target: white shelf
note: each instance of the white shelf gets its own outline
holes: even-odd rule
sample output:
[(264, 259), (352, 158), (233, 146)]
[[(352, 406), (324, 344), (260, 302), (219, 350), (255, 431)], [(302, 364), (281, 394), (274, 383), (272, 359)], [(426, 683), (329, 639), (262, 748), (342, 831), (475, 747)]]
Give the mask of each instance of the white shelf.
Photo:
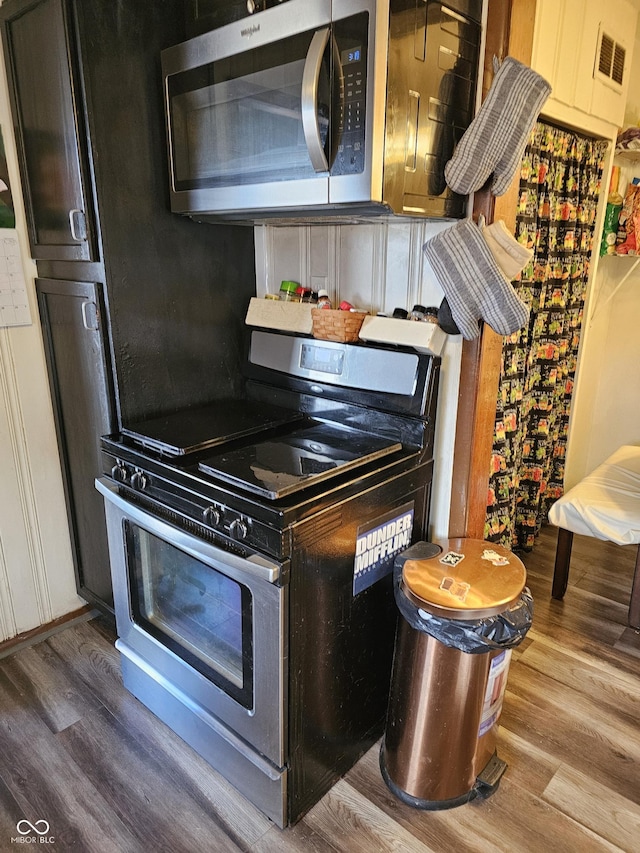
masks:
[(632, 163), (640, 163), (640, 149), (631, 149), (615, 148), (615, 158), (626, 161)]
[[(612, 254), (599, 256), (598, 263), (604, 262), (603, 269), (607, 269), (607, 276), (611, 279), (617, 279), (615, 286), (602, 303), (598, 305), (598, 310), (602, 310), (611, 300), (634, 272), (640, 262), (640, 255), (625, 255)], [(613, 156), (623, 170), (622, 174), (625, 181), (635, 178), (633, 166), (637, 165), (640, 173), (640, 149), (632, 149), (616, 148)]]
[[(600, 264), (603, 260), (608, 259), (605, 264), (613, 266), (620, 265), (620, 270), (624, 269), (625, 271), (621, 278), (617, 282), (613, 290), (607, 296), (601, 305), (598, 306), (598, 310), (602, 310), (613, 298), (627, 280), (633, 273), (640, 263), (640, 255), (605, 255), (599, 258)], [(611, 260), (615, 258), (615, 263)]]
[(438, 324), (422, 321), (418, 322), (409, 320), (369, 315), (365, 318), (359, 334), (359, 339), (383, 343), (408, 346), (419, 352), (426, 352), (437, 356), (441, 355), (447, 336)]
[(311, 303), (300, 303), (252, 297), (248, 309), (245, 321), (247, 325), (296, 333), (311, 334), (312, 330), (312, 320), (311, 309), (315, 306)]

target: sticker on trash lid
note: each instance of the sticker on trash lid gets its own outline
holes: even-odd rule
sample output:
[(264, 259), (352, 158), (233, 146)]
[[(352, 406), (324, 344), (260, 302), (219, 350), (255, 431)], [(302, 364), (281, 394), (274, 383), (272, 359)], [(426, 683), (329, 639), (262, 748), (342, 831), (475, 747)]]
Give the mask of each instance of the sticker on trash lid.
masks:
[(499, 554), (493, 549), (484, 549), (481, 558), (490, 562), (495, 566), (504, 566), (509, 564), (509, 561), (506, 557)]
[(463, 560), (465, 555), (461, 553), (453, 551), (449, 551), (441, 557), (439, 561), (444, 564), (450, 566), (455, 566)]
[(441, 582), (439, 587), (441, 590), (449, 592), (451, 596), (462, 602), (464, 602), (471, 587), (468, 583), (459, 581), (451, 577), (444, 577)]

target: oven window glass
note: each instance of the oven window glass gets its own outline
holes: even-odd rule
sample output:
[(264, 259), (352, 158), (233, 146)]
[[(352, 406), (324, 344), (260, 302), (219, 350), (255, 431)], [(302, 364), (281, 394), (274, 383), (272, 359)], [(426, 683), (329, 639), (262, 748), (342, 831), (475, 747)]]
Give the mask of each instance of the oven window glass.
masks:
[(132, 604), (134, 621), (176, 654), (246, 707), (252, 707), (253, 685), (252, 658), (252, 598), (249, 589), (164, 540), (129, 522), (126, 531)]

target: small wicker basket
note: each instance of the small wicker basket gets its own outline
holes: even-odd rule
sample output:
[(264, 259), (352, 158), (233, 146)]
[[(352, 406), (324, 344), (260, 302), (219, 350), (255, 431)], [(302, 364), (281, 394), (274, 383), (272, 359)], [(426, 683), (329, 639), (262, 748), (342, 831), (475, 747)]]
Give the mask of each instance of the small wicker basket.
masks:
[(315, 308), (311, 310), (312, 318), (312, 331), (314, 338), (339, 342), (353, 342), (358, 340), (360, 329), (366, 316), (366, 312), (353, 312), (349, 311), (319, 308)]

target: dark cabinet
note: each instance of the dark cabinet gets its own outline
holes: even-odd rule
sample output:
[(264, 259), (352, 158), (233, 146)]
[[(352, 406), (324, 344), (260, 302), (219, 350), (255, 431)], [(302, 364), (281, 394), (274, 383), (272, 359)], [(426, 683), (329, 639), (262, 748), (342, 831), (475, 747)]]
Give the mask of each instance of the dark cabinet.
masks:
[(100, 471), (99, 436), (115, 429), (115, 407), (102, 282), (66, 280), (86, 277), (104, 279), (103, 267), (100, 263), (88, 136), (77, 57), (75, 28), (67, 0), (7, 0), (0, 8), (2, 38), (31, 253), (39, 268), (36, 286), (64, 486), (77, 589), (85, 599), (111, 611), (113, 606), (104, 510), (93, 484)]
[(267, 5), (265, 0), (253, 0), (249, 3), (245, 0), (185, 0), (187, 35), (191, 37), (203, 33), (248, 16), (249, 14), (248, 8), (251, 4), (255, 11), (259, 11)]
[(75, 63), (74, 32), (67, 15), (64, 0), (39, 0), (25, 3), (7, 2), (2, 6), (4, 52), (12, 85), (10, 90), (32, 255), (34, 259), (71, 260), (94, 260), (97, 256), (96, 229), (88, 164), (86, 131), (77, 94), (81, 87)]
[(115, 422), (108, 356), (103, 325), (105, 314), (101, 288), (98, 284), (52, 279), (36, 279), (36, 285), (60, 451), (68, 514), (73, 543), (77, 586), (83, 596), (92, 601), (114, 607), (110, 580), (108, 551), (102, 499), (94, 487), (94, 481), (101, 471), (99, 437), (114, 430)]
[(5, 0), (0, 7), (0, 23), (32, 251), (38, 267), (38, 293), (80, 594), (109, 610), (112, 601), (104, 509), (93, 482), (101, 472), (100, 436), (149, 417), (240, 394), (245, 312), (255, 288), (253, 229), (244, 226), (199, 224), (170, 212), (160, 56), (161, 49), (185, 39), (186, 0)]

